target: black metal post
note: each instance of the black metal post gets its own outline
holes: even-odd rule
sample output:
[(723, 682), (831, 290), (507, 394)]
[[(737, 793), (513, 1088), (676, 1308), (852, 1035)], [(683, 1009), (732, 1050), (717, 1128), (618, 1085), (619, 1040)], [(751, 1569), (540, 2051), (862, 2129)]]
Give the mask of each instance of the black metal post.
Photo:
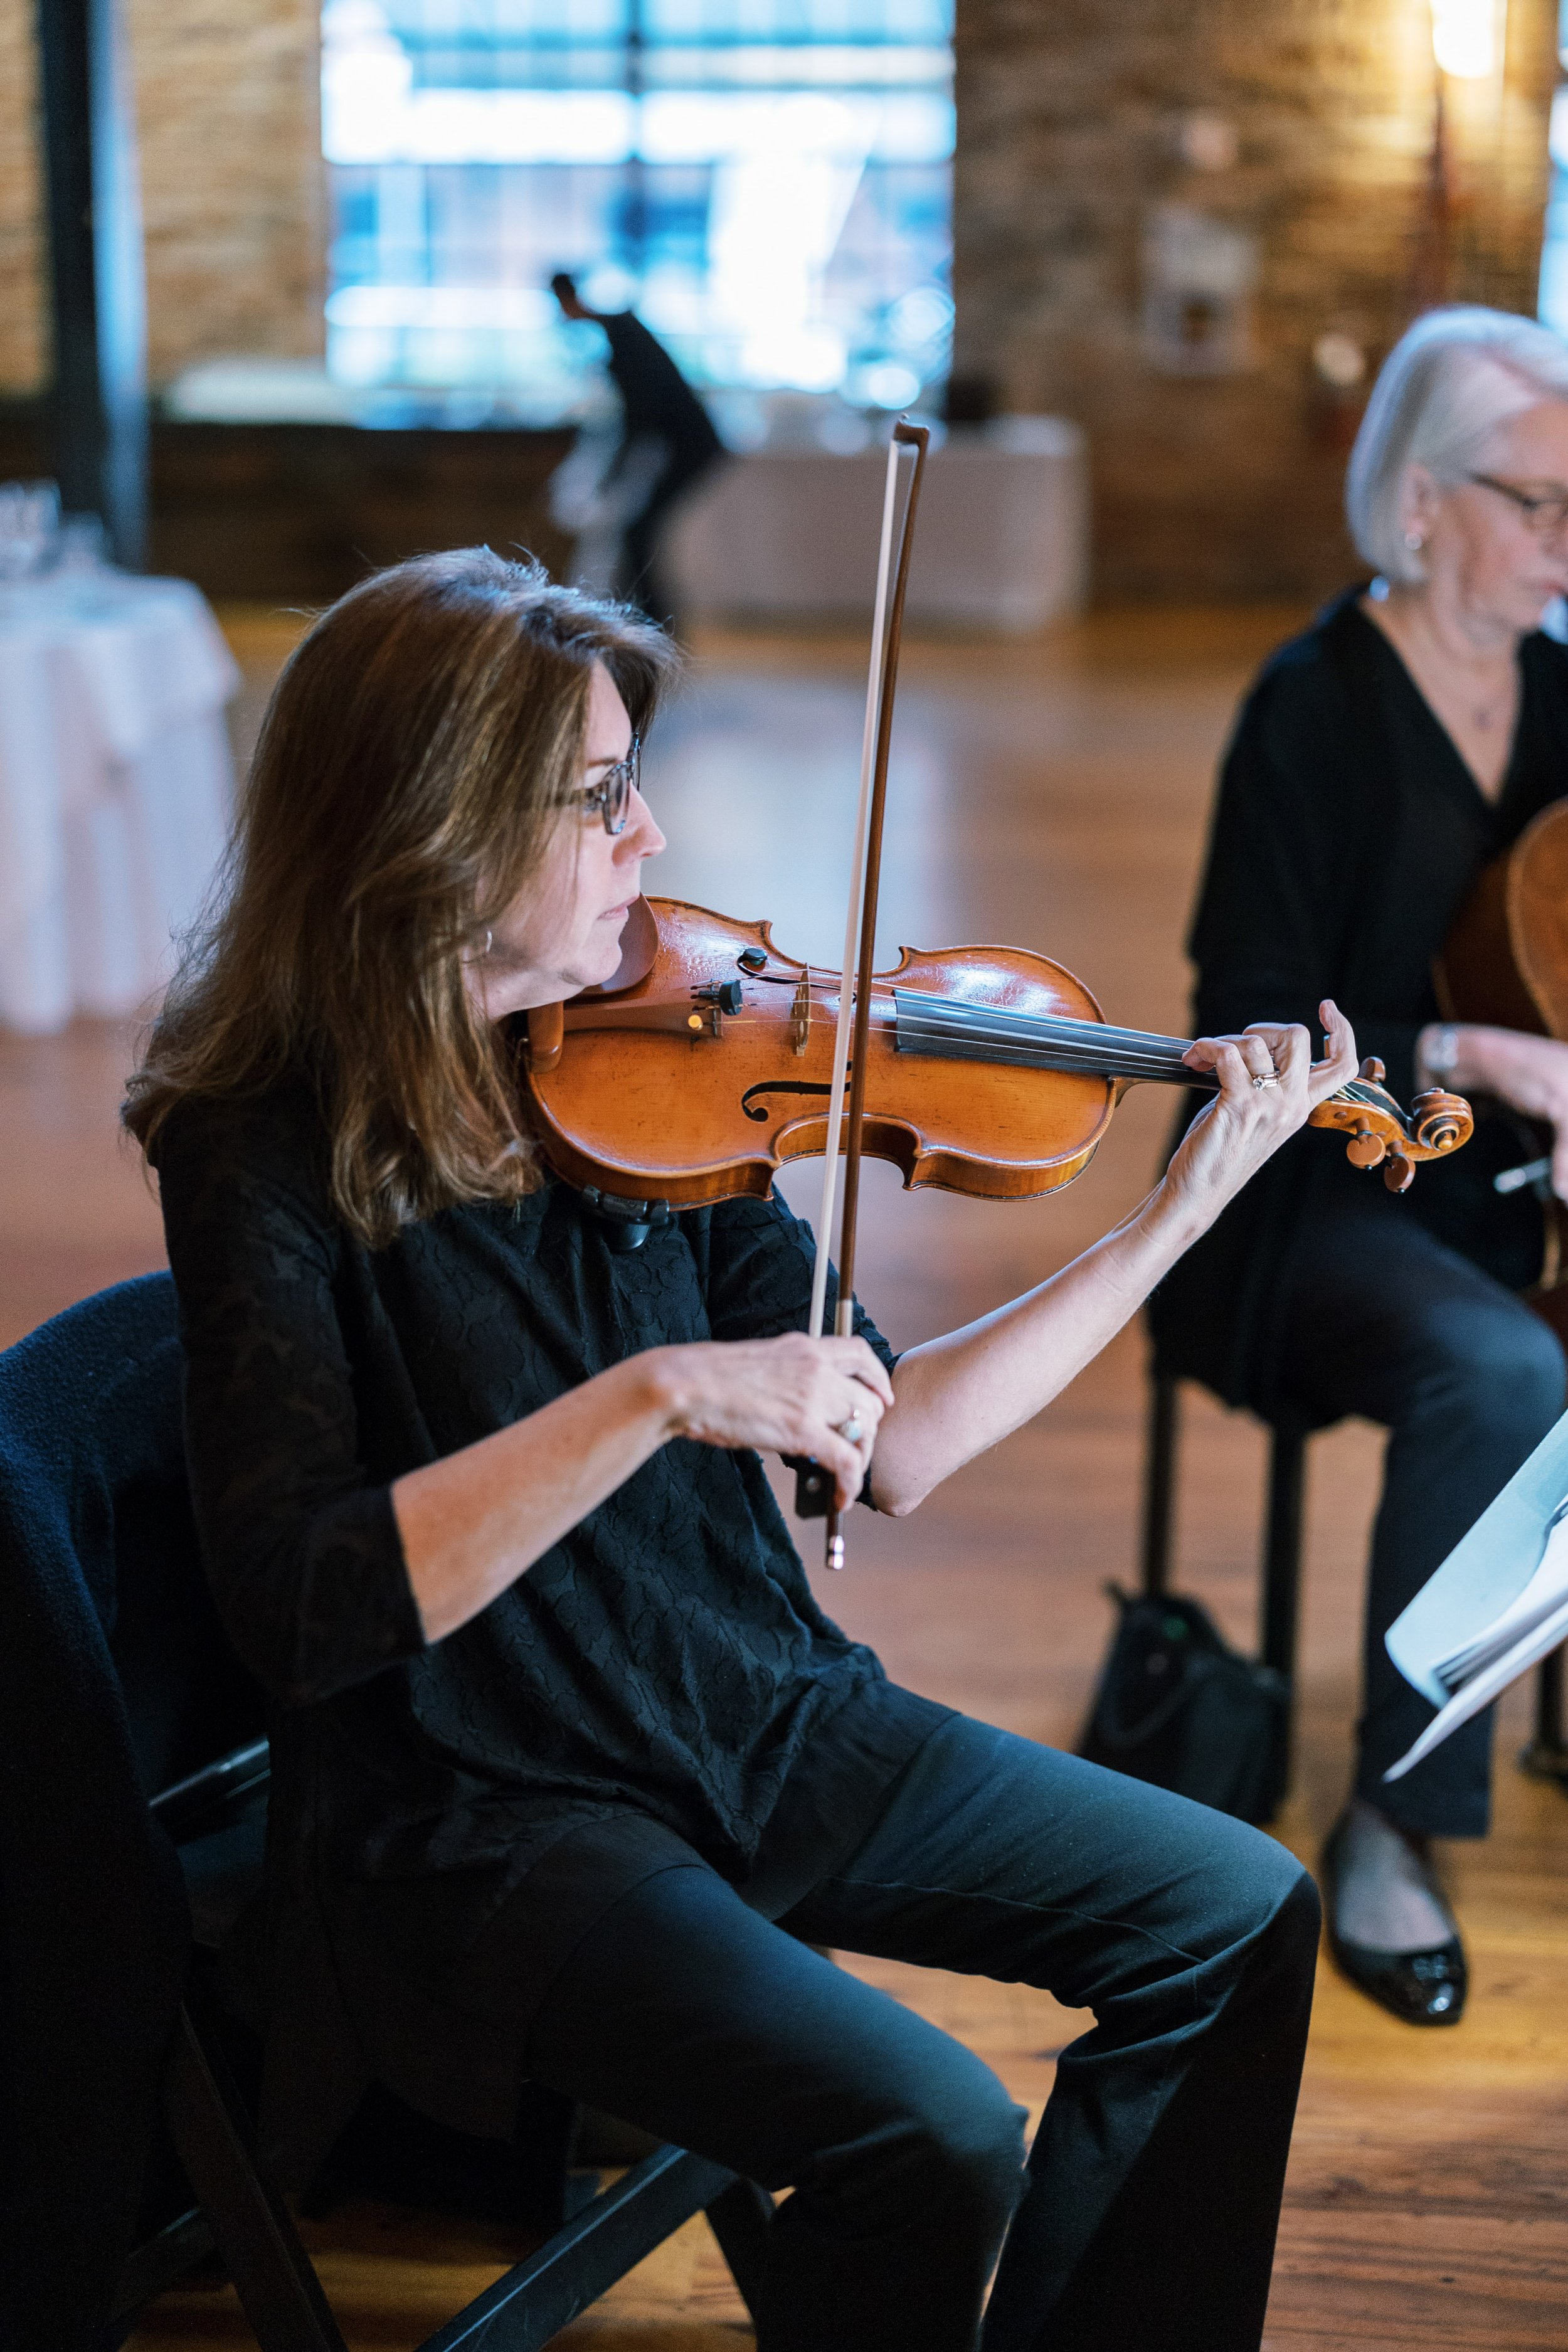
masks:
[(1263, 1569), (1261, 1660), (1282, 1678), (1285, 1696), (1274, 1761), (1274, 1780), (1264, 1819), (1271, 1819), (1289, 1789), (1293, 1758), (1296, 1696), (1294, 1675), (1298, 1633), (1305, 1482), (1306, 1431), (1289, 1422), (1274, 1425), (1270, 1443)]
[(1151, 1380), (1144, 1478), (1142, 1574), (1143, 1595), (1154, 1598), (1168, 1590), (1173, 1528), (1179, 1399), (1178, 1382), (1173, 1379), (1152, 1374)]
[(1520, 1755), (1521, 1767), (1534, 1777), (1552, 1779), (1568, 1790), (1568, 1749), (1563, 1732), (1563, 1653), (1560, 1648), (1542, 1660), (1538, 1670), (1532, 1737)]
[(1291, 1681), (1295, 1664), (1303, 1515), (1306, 1433), (1288, 1423), (1274, 1426), (1270, 1448), (1264, 1564), (1261, 1653), (1264, 1663)]
[(146, 551), (147, 462), (144, 275), (133, 104), (119, 0), (37, 0), (55, 379), (50, 407), (52, 459), (66, 510), (101, 516), (117, 562), (134, 569), (143, 564)]

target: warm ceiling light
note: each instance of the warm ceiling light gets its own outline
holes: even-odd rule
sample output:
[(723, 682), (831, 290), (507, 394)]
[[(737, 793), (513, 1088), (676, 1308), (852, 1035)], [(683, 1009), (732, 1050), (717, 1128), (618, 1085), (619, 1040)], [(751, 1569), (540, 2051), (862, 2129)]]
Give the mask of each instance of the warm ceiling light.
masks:
[(1479, 79), (1492, 76), (1498, 66), (1499, 8), (1496, 0), (1432, 0), (1433, 44), (1436, 64), (1446, 73), (1457, 79)]

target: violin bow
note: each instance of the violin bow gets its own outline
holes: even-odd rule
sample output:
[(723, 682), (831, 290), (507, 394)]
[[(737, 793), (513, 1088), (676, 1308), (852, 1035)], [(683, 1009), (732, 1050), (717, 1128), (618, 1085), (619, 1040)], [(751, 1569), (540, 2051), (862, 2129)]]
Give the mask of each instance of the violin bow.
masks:
[[(847, 904), (845, 947), (825, 1146), (826, 1155), (808, 1328), (813, 1337), (823, 1337), (831, 1226), (837, 1182), (840, 1131), (844, 1136), (844, 1165), (836, 1333), (853, 1336), (855, 1266), (872, 982), (891, 728), (914, 525), (930, 439), (929, 428), (898, 419), (889, 446), (855, 836)], [(814, 1465), (797, 1473), (796, 1510), (802, 1517), (826, 1514), (826, 1565), (836, 1571), (845, 1565), (845, 1541), (830, 1480)], [(895, 564), (891, 557), (900, 457), (906, 447), (915, 452)]]

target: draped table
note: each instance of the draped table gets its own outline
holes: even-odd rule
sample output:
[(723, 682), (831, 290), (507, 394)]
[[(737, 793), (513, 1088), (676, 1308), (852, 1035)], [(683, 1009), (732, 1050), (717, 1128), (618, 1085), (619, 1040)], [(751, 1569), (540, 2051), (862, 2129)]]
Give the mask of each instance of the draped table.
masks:
[[(950, 433), (931, 448), (913, 550), (907, 611), (913, 623), (1003, 635), (1029, 634), (1080, 609), (1086, 592), (1089, 550), (1087, 440), (1078, 425), (1052, 416), (1020, 416)], [(668, 548), (684, 609), (698, 616), (864, 622), (871, 604), (886, 462), (884, 446), (841, 456), (818, 447), (783, 446), (734, 457), (678, 509)]]
[(223, 709), (239, 683), (238, 672), (204, 598), (186, 583), (95, 572), (0, 586), (0, 1024), (36, 1034), (59, 1029), (77, 1013), (121, 1017), (144, 1003), (169, 977), (174, 937), (195, 919), (225, 847), (232, 806), (234, 776)]

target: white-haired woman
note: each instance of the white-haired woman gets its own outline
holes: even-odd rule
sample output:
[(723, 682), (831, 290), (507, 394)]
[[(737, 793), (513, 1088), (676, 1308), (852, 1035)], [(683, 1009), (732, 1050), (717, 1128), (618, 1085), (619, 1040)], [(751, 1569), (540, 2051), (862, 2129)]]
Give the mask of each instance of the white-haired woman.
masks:
[(1568, 651), (1539, 631), (1547, 604), (1568, 589), (1568, 348), (1533, 321), (1466, 307), (1426, 315), (1399, 342), (1380, 374), (1350, 463), (1346, 506), (1357, 547), (1376, 576), (1345, 593), (1268, 663), (1244, 705), (1224, 766), (1209, 856), (1189, 944), (1202, 1028), (1229, 1027), (1231, 1005), (1295, 1019), (1331, 994), (1400, 1094), (1436, 1081), (1479, 1098), (1483, 1114), (1470, 1149), (1397, 1200), (1334, 1155), (1288, 1149), (1165, 1283), (1152, 1309), (1162, 1368), (1202, 1380), (1229, 1402), (1316, 1426), (1355, 1413), (1389, 1428), (1384, 1492), (1372, 1544), (1357, 1762), (1350, 1796), (1324, 1856), (1331, 1943), (1342, 1967), (1373, 1997), (1413, 2023), (1455, 2022), (1467, 1991), (1463, 1945), (1432, 1867), (1430, 1838), (1482, 1835), (1489, 1825), (1490, 1724), (1479, 1718), (1397, 1784), (1382, 1777), (1431, 1713), (1386, 1658), (1385, 1629), (1563, 1411), (1565, 1365), (1558, 1340), (1519, 1298), (1541, 1267), (1541, 1210), (1530, 1194), (1499, 1198), (1491, 1176), (1538, 1149), (1521, 1121), (1552, 1130), (1555, 1191), (1568, 1199), (1568, 1045), (1509, 1031), (1443, 1023), (1431, 981), (1432, 961), (1477, 873), (1568, 786)]

